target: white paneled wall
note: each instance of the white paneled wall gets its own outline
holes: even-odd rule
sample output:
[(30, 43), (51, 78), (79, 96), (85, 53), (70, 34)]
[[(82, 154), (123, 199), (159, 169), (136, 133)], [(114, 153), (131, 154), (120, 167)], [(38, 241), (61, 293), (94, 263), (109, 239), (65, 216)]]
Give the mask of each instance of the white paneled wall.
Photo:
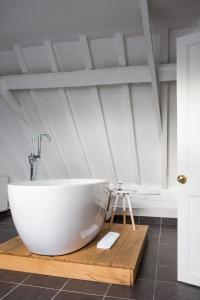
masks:
[[(0, 175), (7, 175), (12, 180), (29, 179), (29, 168), (27, 157), (31, 150), (31, 140), (33, 132), (42, 131), (48, 132), (52, 138), (52, 142), (43, 141), (42, 158), (39, 173), (39, 178), (56, 178), (87, 177), (106, 178), (113, 182), (120, 181), (128, 183), (145, 185), (162, 190), (160, 197), (151, 195), (136, 199), (134, 205), (140, 208), (140, 213), (159, 214), (170, 216), (175, 214), (175, 200), (173, 195), (176, 173), (176, 97), (175, 82), (169, 85), (169, 128), (168, 151), (168, 188), (167, 192), (161, 189), (161, 145), (158, 137), (154, 112), (151, 88), (149, 84), (112, 85), (108, 86), (29, 91), (25, 90), (12, 92), (23, 109), (24, 116), (31, 126), (31, 129), (18, 120), (1, 97), (0, 102), (0, 160), (1, 164)], [(0, 52), (0, 74), (5, 75), (27, 73), (44, 73), (54, 71), (63, 71), (68, 72), (77, 70), (109, 68), (121, 65), (116, 46), (116, 40), (114, 36), (109, 38), (94, 39), (88, 41), (89, 52), (85, 54), (80, 41), (52, 43), (49, 53), (44, 45), (21, 48)], [(125, 64), (130, 66), (147, 65), (144, 36), (127, 36), (124, 41)], [(160, 35), (156, 34), (153, 39), (156, 56), (156, 60), (160, 61)]]

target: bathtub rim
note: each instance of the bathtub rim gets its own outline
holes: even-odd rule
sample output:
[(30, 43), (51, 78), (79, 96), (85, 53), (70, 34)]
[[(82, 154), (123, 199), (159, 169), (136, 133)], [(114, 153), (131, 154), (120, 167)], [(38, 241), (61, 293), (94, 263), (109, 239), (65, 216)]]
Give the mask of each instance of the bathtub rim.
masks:
[(68, 179), (44, 179), (32, 181), (29, 180), (25, 181), (20, 181), (12, 182), (8, 183), (8, 188), (10, 187), (14, 187), (33, 188), (54, 188), (75, 187), (88, 186), (102, 184), (110, 184), (109, 180), (103, 179), (80, 178), (79, 178), (72, 178)]

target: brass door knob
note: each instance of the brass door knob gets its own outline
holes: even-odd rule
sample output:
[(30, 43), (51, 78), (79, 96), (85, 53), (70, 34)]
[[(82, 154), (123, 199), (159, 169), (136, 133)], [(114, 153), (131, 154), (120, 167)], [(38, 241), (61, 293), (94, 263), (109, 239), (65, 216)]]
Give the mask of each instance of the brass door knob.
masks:
[(187, 177), (184, 175), (178, 175), (177, 177), (177, 181), (182, 184), (185, 184), (187, 181)]

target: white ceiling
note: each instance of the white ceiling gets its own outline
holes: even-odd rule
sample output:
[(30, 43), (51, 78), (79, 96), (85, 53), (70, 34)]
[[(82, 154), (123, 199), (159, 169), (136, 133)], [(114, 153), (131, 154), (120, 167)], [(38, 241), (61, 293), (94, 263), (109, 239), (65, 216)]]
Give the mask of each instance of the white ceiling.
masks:
[[(142, 34), (142, 26), (138, 0), (13, 0), (0, 0), (0, 45), (1, 49), (10, 47), (15, 43), (20, 43), (23, 45), (40, 42), (46, 39), (50, 39), (54, 41), (77, 39), (77, 36), (82, 33), (92, 36), (106, 36), (118, 31), (129, 33), (138, 34)], [(157, 29), (161, 26), (166, 25), (173, 28), (189, 27), (195, 25), (199, 16), (200, 10), (200, 0), (149, 0), (150, 14), (154, 28)]]

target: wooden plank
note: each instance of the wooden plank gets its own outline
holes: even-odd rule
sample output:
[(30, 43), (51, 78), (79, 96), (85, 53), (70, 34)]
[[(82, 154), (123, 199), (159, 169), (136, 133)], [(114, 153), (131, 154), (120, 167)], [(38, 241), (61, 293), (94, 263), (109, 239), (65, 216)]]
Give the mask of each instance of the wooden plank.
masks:
[[(79, 250), (73, 253), (61, 256), (43, 256), (30, 253), (18, 237), (0, 244), (0, 268), (4, 269), (50, 275), (79, 279), (130, 285), (134, 283), (137, 271), (141, 257), (148, 226), (138, 224), (134, 233), (131, 225), (113, 224), (106, 223), (99, 234), (91, 243)], [(111, 249), (107, 250), (97, 249), (96, 244), (110, 230), (120, 232), (120, 238)]]
[(157, 125), (158, 135), (160, 136), (162, 131), (162, 127), (161, 118), (160, 108), (159, 93), (160, 93), (159, 88), (156, 71), (156, 68), (154, 56), (152, 39), (151, 35), (150, 24), (148, 8), (147, 0), (140, 0), (139, 2), (140, 4), (142, 20), (145, 38), (146, 43), (147, 55), (148, 63), (151, 76), (153, 100), (155, 115)]
[(41, 274), (54, 276), (58, 276), (77, 279), (88, 280), (102, 282), (107, 282), (125, 285), (130, 285), (130, 270), (128, 269), (113, 268), (107, 267), (89, 265), (81, 264), (66, 262), (60, 262), (56, 260), (51, 260), (47, 261), (42, 259), (30, 257), (29, 258), (25, 257), (2, 254), (0, 256), (0, 268), (4, 269)]
[[(101, 112), (102, 119), (105, 131), (106, 138), (110, 155), (111, 160), (116, 183), (118, 182), (118, 176), (115, 162), (112, 150), (109, 133), (108, 130), (105, 115), (102, 100), (100, 96), (100, 91), (99, 93), (98, 87), (90, 87), (91, 91), (92, 92), (94, 96), (93, 98), (96, 98), (98, 102), (97, 103), (99, 104), (99, 108)], [(88, 70), (93, 69), (93, 63), (90, 49), (88, 41), (87, 36), (82, 35), (80, 38), (80, 43), (84, 60), (86, 69)]]
[[(78, 71), (70, 72), (49, 73), (41, 74), (26, 74), (22, 75), (2, 76), (0, 78), (0, 82), (4, 82), (2, 83), (5, 84), (5, 88), (9, 90), (32, 89), (62, 88), (63, 87), (73, 87), (107, 85), (129, 83), (151, 83), (151, 77), (150, 72), (148, 66), (129, 66), (123, 67), (111, 68), (95, 70)], [(176, 64), (168, 64), (166, 65), (160, 65), (158, 72), (158, 76), (160, 81), (172, 81), (176, 80)]]
[[(65, 101), (68, 108), (71, 116), (71, 120), (74, 126), (80, 146), (84, 158), (88, 169), (88, 171), (91, 177), (94, 178), (94, 176), (88, 160), (84, 146), (80, 136), (78, 128), (74, 116), (71, 105), (70, 104), (69, 98), (67, 94), (63, 88), (59, 88), (61, 89), (57, 89), (59, 97)], [(48, 57), (52, 73), (53, 72), (59, 72), (59, 69), (57, 61), (55, 52), (52, 47), (51, 42), (47, 40), (47, 41), (44, 42), (44, 46), (46, 50)]]
[[(101, 238), (100, 236), (97, 241), (94, 243), (92, 243), (90, 248), (88, 249), (87, 254), (84, 258), (84, 263), (87, 264), (92, 264), (104, 266), (113, 267), (113, 260), (114, 258), (120, 250), (123, 244), (128, 237), (129, 234), (131, 230), (131, 226), (125, 227), (127, 226), (123, 226), (120, 224), (116, 225), (115, 227), (114, 225), (114, 230), (119, 233), (120, 233), (120, 238), (116, 244), (115, 245), (115, 246), (108, 250), (101, 249), (97, 249), (96, 245), (97, 243)], [(111, 227), (109, 226), (104, 234), (108, 232), (109, 231)]]
[(135, 231), (131, 230), (127, 239), (126, 239), (117, 255), (114, 259), (112, 265), (113, 267), (126, 268), (134, 269), (133, 266), (135, 266), (137, 262), (140, 251), (143, 246), (144, 241), (148, 230), (148, 226), (142, 225), (136, 225), (136, 229)]
[[(29, 71), (27, 65), (27, 63), (24, 56), (22, 48), (18, 45), (14, 45), (13, 48), (17, 58), (18, 63), (20, 67), (21, 72), (25, 75), (28, 75)], [(38, 111), (37, 102), (38, 97), (37, 95), (37, 91), (31, 90), (29, 92), (32, 99), (37, 112), (40, 120), (41, 122), (42, 123), (41, 116), (41, 112)], [(45, 159), (46, 158), (44, 158), (41, 163), (43, 164), (49, 178), (51, 178), (51, 175), (49, 171), (48, 165)], [(43, 129), (44, 128), (43, 123), (42, 125)]]
[(23, 111), (20, 104), (17, 101), (11, 92), (4, 87), (4, 82), (0, 81), (0, 94), (3, 99), (9, 106), (12, 111), (17, 117), (20, 120), (28, 126), (30, 126), (28, 122), (27, 121), (24, 116)]
[[(132, 104), (130, 88), (128, 84), (124, 84), (122, 87), (122, 96), (124, 100), (127, 104), (129, 109), (128, 110), (129, 114), (128, 117), (128, 121), (130, 125), (131, 129), (130, 135), (132, 144), (133, 146), (133, 150), (135, 157), (135, 162), (134, 169), (136, 169), (136, 174), (137, 178), (136, 183), (140, 184), (141, 182), (141, 178), (139, 162), (138, 151), (136, 136), (133, 109), (133, 104)], [(127, 64), (127, 58), (125, 46), (124, 41), (124, 35), (120, 33), (116, 33), (115, 36), (115, 42), (119, 66), (126, 66)]]

